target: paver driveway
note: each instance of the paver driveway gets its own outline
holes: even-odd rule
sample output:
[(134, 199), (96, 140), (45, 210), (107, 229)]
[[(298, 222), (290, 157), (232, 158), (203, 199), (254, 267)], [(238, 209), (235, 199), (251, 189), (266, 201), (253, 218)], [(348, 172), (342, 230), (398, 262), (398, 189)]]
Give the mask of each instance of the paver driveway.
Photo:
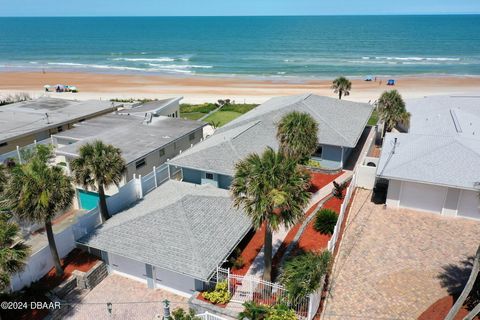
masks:
[[(163, 306), (162, 302), (165, 298), (171, 301), (171, 311), (181, 306), (184, 310), (188, 310), (187, 298), (179, 296), (163, 290), (155, 289), (148, 289), (145, 284), (112, 273), (83, 298), (81, 302), (65, 319), (86, 320), (110, 320), (117, 319), (134, 320), (132, 319), (147, 320), (160, 319), (163, 314)], [(107, 302), (112, 302), (112, 314), (109, 315), (107, 309)]]
[[(463, 261), (475, 254), (479, 242), (480, 222), (456, 218), (449, 218), (433, 214), (403, 209), (384, 209), (382, 205), (376, 205), (370, 202), (371, 191), (357, 190), (340, 250), (334, 266), (331, 289), (327, 298), (323, 319), (415, 319), (434, 302), (447, 295), (449, 289), (460, 286), (456, 280), (468, 278), (469, 272), (465, 271)], [(450, 279), (449, 285), (445, 285), (445, 279)]]

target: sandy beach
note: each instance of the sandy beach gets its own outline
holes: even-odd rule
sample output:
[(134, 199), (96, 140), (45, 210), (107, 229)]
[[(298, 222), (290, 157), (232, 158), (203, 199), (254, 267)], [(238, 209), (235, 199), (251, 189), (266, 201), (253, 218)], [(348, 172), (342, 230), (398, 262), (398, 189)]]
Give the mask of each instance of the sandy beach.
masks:
[[(227, 78), (198, 76), (182, 77), (134, 74), (111, 74), (89, 73), (59, 72), (5, 72), (0, 74), (0, 96), (21, 92), (25, 92), (34, 97), (46, 95), (53, 97), (68, 98), (81, 100), (90, 99), (135, 98), (165, 98), (175, 96), (184, 96), (184, 102), (197, 103), (214, 101), (227, 98), (240, 102), (262, 103), (273, 96), (299, 94), (308, 92), (332, 97), (336, 96), (330, 88), (331, 80), (304, 80), (279, 78), (266, 80), (243, 78)], [(399, 90), (405, 98), (411, 98), (442, 94), (455, 95), (480, 95), (480, 77), (444, 76), (433, 77), (429, 76), (417, 76), (415, 77), (397, 77), (397, 85), (393, 87), (386, 86), (386, 78), (380, 78), (375, 82), (366, 82), (360, 79), (352, 80), (352, 90), (350, 96), (344, 98), (349, 100), (365, 102), (376, 100), (383, 91), (394, 88)], [(47, 84), (51, 85), (60, 84), (74, 85), (79, 89), (80, 93), (57, 93), (53, 92), (45, 93), (42, 87)]]

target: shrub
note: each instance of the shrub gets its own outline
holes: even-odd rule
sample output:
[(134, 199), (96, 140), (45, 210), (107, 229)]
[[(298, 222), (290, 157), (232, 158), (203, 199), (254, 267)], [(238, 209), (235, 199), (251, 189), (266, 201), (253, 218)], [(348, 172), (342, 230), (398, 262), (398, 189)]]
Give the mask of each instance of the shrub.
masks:
[(243, 304), (244, 308), (244, 310), (238, 314), (238, 319), (241, 320), (247, 319), (252, 320), (261, 320), (265, 319), (269, 311), (269, 307), (268, 306), (259, 304), (253, 301), (248, 301)]
[(297, 320), (297, 317), (294, 310), (289, 308), (285, 305), (281, 304), (279, 304), (270, 308), (266, 319), (269, 320)]
[(309, 159), (306, 163), (305, 165), (309, 167), (317, 168), (321, 168), (321, 164), (319, 162), (312, 159)]
[(334, 229), (338, 219), (338, 216), (336, 212), (330, 209), (322, 209), (317, 212), (315, 219), (314, 225), (313, 226), (315, 230), (323, 234), (329, 234), (329, 235), (333, 234)]
[(280, 304), (273, 306), (262, 305), (252, 301), (243, 303), (244, 309), (238, 316), (238, 319), (241, 320), (247, 319), (252, 320), (296, 320), (297, 318), (294, 310), (283, 304)]
[(184, 309), (180, 308), (174, 310), (171, 315), (173, 320), (200, 320), (200, 318), (195, 316), (195, 312), (193, 309), (189, 309), (189, 310), (188, 314)]
[(340, 184), (334, 181), (333, 182), (334, 187), (333, 192), (333, 196), (341, 200), (344, 198), (344, 190), (347, 188), (348, 182), (346, 181)]
[(326, 250), (319, 254), (312, 252), (303, 253), (286, 261), (282, 274), (280, 276), (280, 283), (287, 289), (289, 302), (296, 303), (301, 299), (316, 291), (320, 287), (322, 277), (327, 273), (330, 265), (331, 255), (329, 251)]
[(228, 261), (232, 267), (236, 268), (234, 269), (239, 269), (243, 267), (244, 265), (244, 261), (242, 256), (241, 255), (241, 250), (240, 248), (236, 248), (231, 256), (228, 260)]
[(207, 300), (214, 304), (225, 304), (229, 302), (231, 298), (231, 295), (228, 290), (228, 285), (227, 281), (222, 281), (217, 283), (214, 290), (210, 292), (206, 292), (202, 293), (202, 296)]

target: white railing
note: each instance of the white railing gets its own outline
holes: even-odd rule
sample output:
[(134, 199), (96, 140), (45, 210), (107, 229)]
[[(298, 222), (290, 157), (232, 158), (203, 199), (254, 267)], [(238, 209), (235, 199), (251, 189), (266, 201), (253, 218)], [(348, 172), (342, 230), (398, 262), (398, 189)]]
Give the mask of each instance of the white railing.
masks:
[[(261, 304), (272, 305), (280, 303), (286, 303), (293, 309), (294, 309), (299, 319), (312, 320), (318, 308), (318, 305), (312, 305), (320, 302), (317, 292), (309, 296), (304, 298), (293, 304), (288, 303), (288, 292), (281, 284), (269, 282), (255, 277), (232, 274), (229, 269), (217, 267), (217, 282), (223, 281), (227, 280), (229, 291), (232, 297), (231, 300), (233, 302), (242, 303), (250, 301)], [(321, 289), (319, 291), (321, 295)]]
[(195, 315), (195, 317), (197, 317), (203, 320), (227, 320), (227, 319), (211, 313), (207, 312), (204, 313)]
[(331, 238), (328, 243), (327, 247), (329, 251), (333, 253), (337, 244), (338, 238), (340, 234), (342, 224), (345, 218), (346, 211), (348, 207), (351, 197), (356, 186), (357, 180), (357, 176), (355, 172), (348, 188), (347, 189), (343, 202), (341, 206), (340, 211), (334, 231)]
[(8, 159), (15, 159), (21, 163), (22, 161), (22, 153), (28, 150), (32, 150), (35, 146), (40, 144), (47, 145), (52, 143), (52, 140), (49, 138), (40, 141), (36, 141), (35, 139), (34, 143), (21, 147), (17, 146), (15, 150), (2, 154), (0, 154), (0, 162), (4, 163), (3, 162)]

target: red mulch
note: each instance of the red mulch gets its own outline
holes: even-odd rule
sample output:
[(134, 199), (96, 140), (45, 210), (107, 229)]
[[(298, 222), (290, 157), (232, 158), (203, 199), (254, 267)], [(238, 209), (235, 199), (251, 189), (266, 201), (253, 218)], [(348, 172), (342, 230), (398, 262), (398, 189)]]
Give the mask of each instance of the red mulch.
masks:
[[(418, 320), (443, 320), (446, 316), (450, 310), (453, 305), (454, 301), (453, 296), (447, 296), (440, 299), (433, 304), (425, 311), (419, 316)], [(456, 320), (460, 320), (464, 318), (469, 312), (463, 307), (454, 318)], [(480, 316), (478, 316), (473, 319), (480, 319)]]
[[(43, 277), (37, 282), (32, 284), (30, 288), (25, 289), (25, 293), (23, 296), (19, 296), (19, 301), (44, 302), (51, 302), (44, 294), (53, 289), (65, 280), (70, 277), (74, 270), (89, 271), (98, 260), (98, 258), (78, 249), (74, 249), (68, 256), (61, 260), (62, 266), (64, 269), (64, 275), (60, 277), (55, 276), (55, 268), (53, 268)], [(15, 312), (1, 313), (6, 319), (35, 320), (40, 320), (44, 318), (48, 315), (48, 310), (28, 309)]]
[(310, 172), (311, 176), (311, 186), (309, 190), (310, 192), (314, 193), (316, 192), (330, 183), (344, 173), (344, 171), (340, 171), (339, 173), (333, 174), (329, 174), (313, 172)]
[(265, 230), (263, 225), (261, 228), (257, 230), (246, 246), (242, 251), (241, 256), (243, 260), (244, 264), (243, 264), (242, 268), (236, 269), (238, 268), (232, 268), (231, 273), (239, 275), (245, 275), (256, 257), (261, 250), (264, 244), (264, 236)]
[(98, 260), (98, 258), (85, 252), (78, 249), (75, 249), (65, 257), (61, 262), (64, 272), (63, 276), (57, 277), (55, 273), (55, 268), (52, 268), (45, 276), (40, 279), (39, 284), (46, 290), (50, 290), (58, 285), (71, 276), (73, 271), (76, 270), (86, 272), (92, 268)]

